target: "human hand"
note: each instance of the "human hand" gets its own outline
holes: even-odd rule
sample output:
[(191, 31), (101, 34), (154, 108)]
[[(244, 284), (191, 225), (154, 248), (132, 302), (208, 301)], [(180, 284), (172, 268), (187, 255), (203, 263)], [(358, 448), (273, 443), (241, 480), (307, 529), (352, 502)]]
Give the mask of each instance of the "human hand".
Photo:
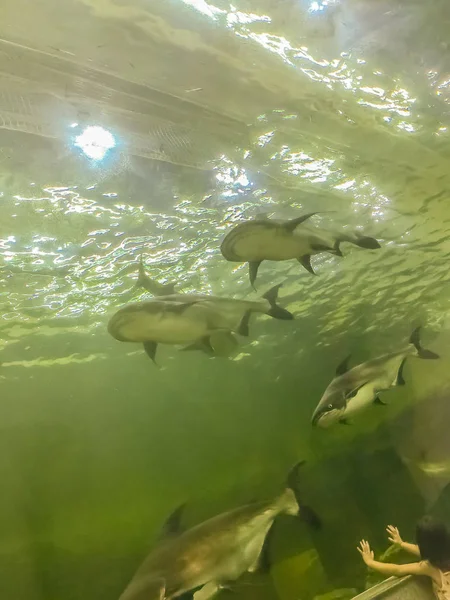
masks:
[(403, 541), (397, 528), (391, 525), (389, 525), (386, 530), (388, 534), (388, 538), (390, 542), (397, 545), (401, 546), (401, 545)]
[(373, 562), (374, 558), (374, 554), (370, 547), (369, 543), (367, 541), (363, 540), (360, 543), (359, 547), (357, 549), (358, 551), (361, 555), (363, 560), (367, 566), (370, 566), (370, 563)]

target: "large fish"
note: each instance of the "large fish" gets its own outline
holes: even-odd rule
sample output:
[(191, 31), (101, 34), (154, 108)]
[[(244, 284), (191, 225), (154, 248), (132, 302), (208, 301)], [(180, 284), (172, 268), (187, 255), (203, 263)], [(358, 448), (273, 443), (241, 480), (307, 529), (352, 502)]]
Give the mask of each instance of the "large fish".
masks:
[(312, 424), (327, 427), (338, 422), (346, 423), (348, 417), (367, 408), (372, 404), (385, 404), (378, 395), (382, 392), (396, 386), (405, 385), (403, 374), (404, 365), (409, 355), (424, 359), (436, 359), (440, 356), (422, 347), (420, 341), (420, 326), (411, 335), (408, 346), (402, 350), (381, 356), (358, 365), (350, 369), (348, 365), (349, 356), (337, 368), (335, 377), (328, 386), (313, 414)]
[(311, 264), (311, 256), (322, 252), (326, 252), (339, 256), (343, 256), (339, 246), (344, 241), (352, 243), (363, 248), (374, 249), (381, 248), (376, 239), (358, 234), (335, 233), (319, 228), (315, 228), (304, 225), (305, 220), (318, 213), (311, 213), (288, 221), (278, 221), (262, 218), (239, 224), (228, 233), (221, 245), (222, 254), (226, 260), (237, 262), (248, 262), (250, 283), (253, 287), (259, 267), (263, 260), (278, 261), (297, 259), (310, 273), (315, 274)]
[(269, 501), (252, 503), (218, 515), (184, 532), (179, 532), (180, 508), (171, 516), (165, 528), (166, 533), (140, 567), (121, 596), (119, 600), (168, 600), (181, 597), (185, 600), (191, 599), (196, 591), (196, 597), (205, 600), (215, 595), (219, 590), (245, 573), (268, 567), (268, 555), (265, 541), (276, 517), (280, 514), (298, 516), (304, 520), (314, 529), (320, 528), (321, 523), (314, 511), (302, 503), (298, 488), (298, 473), (299, 463), (290, 472), (285, 490), (275, 498)]
[(142, 342), (146, 353), (154, 361), (158, 343), (188, 346), (186, 350), (201, 350), (209, 354), (219, 354), (218, 347), (229, 346), (235, 343), (232, 331), (245, 336), (249, 334), (249, 320), (252, 313), (263, 313), (278, 319), (287, 320), (293, 319), (293, 315), (288, 311), (277, 304), (278, 291), (281, 285), (277, 285), (263, 295), (261, 300), (250, 301), (204, 295), (186, 294), (163, 296), (144, 302), (127, 305), (115, 313), (108, 323), (108, 332), (116, 339), (123, 342)]

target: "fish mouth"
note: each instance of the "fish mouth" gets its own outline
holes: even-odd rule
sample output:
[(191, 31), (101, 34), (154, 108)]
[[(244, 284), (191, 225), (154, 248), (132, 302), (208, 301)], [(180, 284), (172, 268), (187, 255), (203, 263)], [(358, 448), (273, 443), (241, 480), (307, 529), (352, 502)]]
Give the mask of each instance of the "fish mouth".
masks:
[(318, 409), (316, 409), (311, 419), (311, 423), (313, 427), (316, 427), (321, 425), (321, 421), (324, 419), (329, 412), (328, 410)]
[(327, 428), (329, 427), (339, 420), (340, 411), (336, 409), (332, 409), (328, 410), (324, 410), (318, 411), (313, 414), (311, 421), (312, 426), (315, 427)]
[(323, 414), (324, 413), (319, 412), (315, 412), (312, 417), (311, 422), (312, 426), (316, 427), (318, 424)]

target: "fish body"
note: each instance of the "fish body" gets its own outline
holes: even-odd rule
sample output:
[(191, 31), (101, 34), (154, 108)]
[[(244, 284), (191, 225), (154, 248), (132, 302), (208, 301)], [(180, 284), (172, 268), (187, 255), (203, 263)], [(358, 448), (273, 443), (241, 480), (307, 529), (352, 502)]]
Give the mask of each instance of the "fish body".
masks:
[(210, 313), (208, 309), (196, 303), (187, 303), (169, 302), (157, 300), (129, 304), (121, 309), (113, 316), (108, 325), (108, 330), (111, 335), (120, 341), (135, 342), (144, 342), (151, 340), (157, 343), (174, 344), (185, 344), (205, 336), (217, 329), (214, 324), (214, 315)]
[(139, 568), (120, 600), (169, 600), (202, 588), (201, 597), (211, 597), (224, 585), (239, 578), (243, 573), (256, 570), (260, 563), (266, 537), (276, 517), (282, 513), (294, 516), (302, 516), (317, 529), (319, 522), (313, 511), (299, 503), (298, 492), (287, 487), (280, 495), (268, 502), (257, 502), (243, 506), (216, 516), (184, 532), (173, 535), (158, 545)]
[(310, 272), (315, 274), (310, 262), (311, 256), (323, 252), (327, 252), (341, 257), (340, 243), (346, 241), (350, 242), (364, 248), (376, 249), (380, 247), (379, 243), (373, 238), (355, 234), (341, 234), (307, 226), (303, 223), (316, 213), (311, 213), (289, 221), (278, 221), (266, 219), (257, 219), (237, 225), (224, 239), (221, 245), (221, 252), (226, 260), (237, 262), (248, 262), (250, 282), (253, 287), (260, 264), (263, 260), (280, 261), (296, 259)]
[(244, 315), (249, 312), (253, 313), (268, 314), (272, 308), (270, 302), (265, 298), (252, 301), (206, 295), (194, 294), (187, 294), (185, 295), (169, 295), (160, 297), (161, 300), (176, 303), (191, 302), (195, 302), (197, 307), (199, 306), (210, 314), (210, 318), (218, 328), (237, 329)]
[(314, 412), (311, 424), (323, 427), (328, 427), (338, 422), (345, 422), (349, 417), (366, 409), (373, 404), (384, 404), (379, 397), (380, 393), (393, 387), (406, 384), (403, 375), (403, 368), (408, 356), (415, 356), (426, 359), (433, 359), (440, 358), (434, 353), (421, 347), (419, 334), (420, 328), (418, 328), (411, 334), (410, 344), (402, 350), (381, 356), (358, 365), (350, 369), (348, 365), (348, 358), (339, 365), (336, 375), (327, 388)]
[(154, 361), (157, 344), (189, 345), (187, 349), (198, 349), (214, 354), (214, 345), (210, 343), (213, 336), (219, 346), (223, 337), (230, 341), (233, 331), (247, 336), (249, 332), (249, 319), (252, 313), (257, 312), (268, 314), (275, 318), (289, 320), (293, 318), (292, 314), (276, 304), (279, 284), (267, 292), (260, 301), (249, 301), (194, 294), (162, 296), (145, 302), (131, 304), (122, 308), (113, 315), (108, 324), (108, 332), (116, 339), (123, 342), (142, 342), (147, 353)]

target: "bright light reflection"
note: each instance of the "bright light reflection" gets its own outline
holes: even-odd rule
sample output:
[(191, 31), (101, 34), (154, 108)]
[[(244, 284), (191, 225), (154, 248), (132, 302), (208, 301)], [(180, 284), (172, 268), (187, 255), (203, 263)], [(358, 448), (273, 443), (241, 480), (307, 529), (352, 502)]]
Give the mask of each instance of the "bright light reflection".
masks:
[(114, 137), (110, 132), (99, 126), (89, 126), (84, 130), (82, 134), (76, 137), (74, 145), (80, 147), (86, 155), (94, 160), (99, 160), (103, 159), (107, 151), (116, 145)]
[(310, 4), (309, 8), (309, 12), (319, 12), (324, 10), (325, 8), (331, 4), (335, 3), (336, 0), (313, 0)]
[(270, 17), (266, 15), (258, 15), (251, 13), (244, 13), (236, 10), (232, 6), (233, 12), (227, 14), (227, 23), (229, 27), (235, 24), (248, 24), (258, 22), (265, 22), (270, 23), (271, 21)]
[(183, 0), (184, 3), (189, 5), (210, 18), (215, 19), (218, 14), (222, 14), (227, 12), (213, 5), (208, 3), (204, 0)]

